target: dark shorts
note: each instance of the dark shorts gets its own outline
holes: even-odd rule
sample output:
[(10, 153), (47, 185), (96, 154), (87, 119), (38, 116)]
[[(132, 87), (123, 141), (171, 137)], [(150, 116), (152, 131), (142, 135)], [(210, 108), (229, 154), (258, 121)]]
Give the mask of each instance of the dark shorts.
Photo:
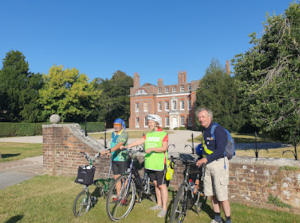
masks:
[(112, 170), (114, 175), (119, 175), (125, 173), (129, 166), (129, 165), (128, 161), (112, 161)]
[(163, 185), (161, 184), (166, 184), (166, 178), (165, 180), (166, 171), (166, 167), (165, 169), (161, 171), (157, 171), (151, 170), (146, 169), (146, 173), (147, 172), (149, 176), (151, 181), (156, 181), (158, 186)]

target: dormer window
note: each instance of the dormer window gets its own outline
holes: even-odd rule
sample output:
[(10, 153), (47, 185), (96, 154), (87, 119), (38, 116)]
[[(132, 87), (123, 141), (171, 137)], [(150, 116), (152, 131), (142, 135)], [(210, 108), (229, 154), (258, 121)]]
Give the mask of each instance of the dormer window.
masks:
[(184, 92), (184, 86), (180, 86), (180, 92)]

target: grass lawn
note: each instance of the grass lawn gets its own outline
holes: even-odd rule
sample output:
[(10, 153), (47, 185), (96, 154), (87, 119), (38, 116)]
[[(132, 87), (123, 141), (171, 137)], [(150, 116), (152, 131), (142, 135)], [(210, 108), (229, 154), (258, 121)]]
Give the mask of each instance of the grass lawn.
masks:
[(0, 158), (0, 162), (10, 161), (15, 160), (23, 159), (28, 157), (32, 157), (42, 155), (42, 144), (22, 143), (1, 142), (0, 142), (0, 152), (2, 156), (2, 158)]
[[(63, 223), (100, 223), (111, 222), (106, 214), (105, 207), (105, 200), (101, 198), (94, 208), (85, 215), (77, 218), (73, 217), (72, 209), (73, 201), (76, 195), (82, 188), (80, 185), (74, 183), (74, 178), (66, 177), (57, 177), (44, 175), (35, 177), (20, 184), (12, 186), (0, 191), (0, 222), (10, 223), (14, 222), (27, 223), (37, 222), (42, 223), (48, 222)], [(300, 222), (300, 216), (289, 213), (258, 208), (232, 203), (232, 218), (233, 222), (248, 223), (260, 222), (269, 223), (293, 223)], [(160, 223), (165, 222), (165, 219), (160, 219), (156, 217), (155, 212), (148, 210), (154, 204), (146, 199), (141, 203), (136, 204), (133, 210), (126, 219), (120, 222), (134, 223), (138, 222), (147, 223)], [(196, 223), (197, 222), (202, 223), (210, 222), (210, 216), (212, 212), (210, 206), (205, 205), (204, 210), (198, 215), (190, 210), (184, 222)]]

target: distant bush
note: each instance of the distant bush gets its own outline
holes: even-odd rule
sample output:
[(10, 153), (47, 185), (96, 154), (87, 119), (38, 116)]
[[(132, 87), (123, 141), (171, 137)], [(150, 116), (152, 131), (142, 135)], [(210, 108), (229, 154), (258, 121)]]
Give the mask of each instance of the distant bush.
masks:
[(164, 127), (163, 130), (169, 130), (169, 127)]
[(0, 122), (0, 137), (13, 136), (26, 136), (41, 135), (42, 133), (42, 125), (45, 123), (16, 123), (4, 122)]
[(86, 124), (84, 123), (80, 123), (81, 128), (84, 130), (85, 130), (85, 127), (88, 133), (93, 132), (100, 132), (105, 130), (105, 126), (104, 122), (87, 122)]
[[(42, 125), (45, 124), (50, 124), (48, 123), (22, 123), (4, 122), (0, 122), (0, 137), (21, 136), (27, 136), (42, 135)], [(102, 122), (87, 122), (86, 124), (87, 132), (97, 132), (104, 131), (105, 127), (104, 123)], [(83, 130), (85, 130), (85, 123), (81, 123), (80, 125)]]
[(184, 127), (178, 127), (174, 128), (174, 130), (186, 130), (186, 128)]

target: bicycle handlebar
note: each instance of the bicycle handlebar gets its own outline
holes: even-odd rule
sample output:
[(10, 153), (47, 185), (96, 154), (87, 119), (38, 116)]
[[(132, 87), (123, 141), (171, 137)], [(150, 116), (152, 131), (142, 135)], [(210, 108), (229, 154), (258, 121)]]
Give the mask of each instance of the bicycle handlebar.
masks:
[(96, 158), (100, 157), (100, 153), (99, 152), (94, 155), (95, 156), (91, 156), (86, 152), (79, 152), (84, 155), (85, 159), (90, 162), (91, 161), (95, 161), (96, 159)]

